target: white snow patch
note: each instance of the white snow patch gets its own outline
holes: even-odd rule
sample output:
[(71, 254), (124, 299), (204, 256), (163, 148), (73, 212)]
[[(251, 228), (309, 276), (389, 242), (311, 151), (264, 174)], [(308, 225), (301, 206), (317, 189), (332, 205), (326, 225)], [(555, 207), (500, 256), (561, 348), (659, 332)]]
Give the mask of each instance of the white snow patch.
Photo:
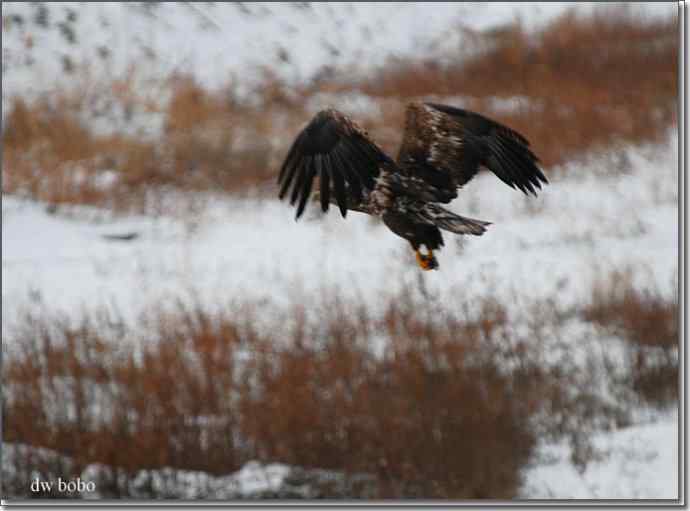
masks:
[(525, 482), (521, 493), (523, 498), (542, 499), (677, 499), (679, 477), (678, 420), (677, 412), (654, 423), (638, 425), (612, 432), (598, 433), (594, 435), (594, 445), (599, 459), (588, 464), (584, 472), (579, 472), (568, 459), (570, 449), (564, 444), (543, 446), (539, 455), (540, 461), (525, 472)]
[[(221, 500), (255, 498), (261, 495), (279, 490), (290, 473), (291, 467), (285, 464), (275, 463), (264, 464), (257, 461), (250, 461), (243, 465), (241, 469), (228, 475), (214, 476), (201, 471), (181, 470), (168, 467), (157, 469), (145, 469), (138, 471), (128, 484), (133, 498), (147, 497), (151, 494), (168, 499), (206, 499)], [(33, 479), (56, 485), (56, 479), (63, 475), (49, 472), (32, 474), (32, 479), (23, 481), (25, 475), (19, 473), (19, 467), (23, 467), (27, 459), (31, 459), (38, 465), (49, 467), (61, 467), (68, 472), (73, 465), (73, 460), (52, 450), (14, 443), (3, 443), (2, 474), (5, 481), (11, 481), (15, 491), (26, 484), (19, 499), (29, 493), (29, 485)], [(100, 483), (112, 477), (113, 471), (108, 465), (93, 463), (86, 466), (79, 475), (79, 479), (84, 483), (84, 488), (93, 487), (94, 491), (85, 490), (79, 493), (83, 499), (94, 500), (105, 498), (99, 490)], [(115, 472), (117, 478), (125, 475), (121, 472)], [(123, 486), (126, 481), (119, 481)], [(4, 494), (5, 498), (13, 496)]]

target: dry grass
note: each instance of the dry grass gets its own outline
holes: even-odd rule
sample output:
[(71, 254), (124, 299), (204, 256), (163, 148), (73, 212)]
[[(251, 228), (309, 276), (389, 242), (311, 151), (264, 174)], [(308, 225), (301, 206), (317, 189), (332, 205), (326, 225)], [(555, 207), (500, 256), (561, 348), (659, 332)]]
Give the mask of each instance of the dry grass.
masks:
[[(445, 67), (433, 62), (402, 62), (383, 69), (378, 75), (358, 84), (362, 91), (372, 96), (410, 98), (426, 96), (468, 95), (468, 107), (488, 114), (525, 134), (546, 166), (562, 163), (584, 151), (603, 146), (615, 141), (638, 142), (657, 139), (668, 126), (677, 121), (678, 69), (678, 28), (676, 20), (645, 20), (633, 15), (626, 9), (600, 8), (593, 16), (579, 16), (574, 9), (556, 19), (541, 31), (532, 35), (518, 23), (487, 33), (468, 35), (465, 50), (469, 56)], [(527, 99), (520, 108), (508, 113), (492, 108), (492, 98), (508, 98), (516, 96)]]
[[(253, 460), (375, 475), (380, 498), (514, 498), (521, 484), (520, 474), (540, 438), (568, 439), (574, 464), (582, 469), (596, 456), (591, 444), (592, 431), (626, 425), (637, 394), (654, 405), (667, 405), (678, 399), (677, 310), (674, 305), (635, 293), (617, 277), (595, 293), (595, 300), (583, 315), (629, 342), (628, 364), (622, 372), (610, 370), (618, 362), (614, 353), (591, 351), (591, 338), (559, 338), (559, 327), (576, 317), (543, 303), (525, 312), (518, 335), (501, 304), (489, 299), (449, 309), (435, 303), (422, 286), (405, 289), (389, 300), (383, 317), (372, 318), (364, 307), (345, 301), (337, 291), (326, 291), (316, 300), (294, 302), (319, 304), (308, 310), (297, 304), (284, 311), (272, 303), (242, 303), (212, 313), (196, 304), (182, 303), (146, 311), (138, 324), (128, 327), (114, 314), (98, 309), (75, 322), (51, 313), (42, 304), (26, 314), (4, 344), (4, 441), (50, 448), (73, 458), (75, 466), (38, 467), (75, 478), (88, 463), (99, 462), (114, 467), (98, 487), (109, 495), (132, 495), (133, 474), (142, 469), (168, 467), (226, 474)], [(555, 364), (546, 345), (565, 351)], [(35, 466), (30, 460), (23, 467), (26, 482)], [(602, 394), (602, 385), (614, 393), (615, 403)], [(576, 361), (583, 349), (588, 353), (585, 366)]]
[[(450, 315), (441, 323), (418, 313), (419, 299), (391, 302), (384, 321), (375, 321), (362, 310), (331, 294), (325, 298), (318, 318), (310, 319), (297, 307), (290, 311), (291, 327), (264, 337), (256, 329), (261, 309), (249, 306), (215, 315), (182, 303), (170, 311), (150, 311), (138, 332), (124, 328), (118, 318), (102, 311), (75, 325), (45, 312), (29, 315), (5, 346), (4, 441), (52, 448), (75, 459), (76, 465), (70, 469), (75, 478), (87, 463), (101, 462), (118, 468), (122, 477), (106, 490), (115, 495), (128, 495), (128, 476), (137, 469), (167, 466), (227, 474), (252, 459), (376, 474), (381, 497), (512, 498), (520, 485), (520, 469), (526, 462), (537, 439), (529, 422), (542, 403), (533, 397), (540, 370), (527, 361), (520, 367), (506, 372), (493, 346), (495, 336), (505, 325), (505, 315), (497, 303), (484, 304), (481, 321)], [(375, 332), (381, 333), (384, 355), (375, 354), (372, 343)]]
[(632, 284), (632, 272), (625, 271), (616, 273), (594, 290), (592, 302), (585, 312), (585, 317), (601, 326), (606, 331), (623, 339), (627, 342), (626, 362), (630, 369), (632, 389), (647, 403), (658, 406), (665, 406), (678, 400), (680, 383), (679, 376), (679, 326), (678, 303), (674, 300), (669, 300), (655, 294), (636, 290)]
[[(271, 185), (291, 138), (308, 119), (307, 103), (320, 93), (364, 92), (382, 105), (383, 116), (360, 119), (383, 147), (394, 155), (400, 139), (405, 101), (426, 96), (464, 96), (469, 107), (498, 119), (526, 134), (547, 167), (616, 141), (636, 143), (655, 139), (676, 120), (678, 46), (676, 22), (638, 19), (628, 11), (609, 8), (584, 18), (570, 11), (533, 35), (516, 23), (487, 33), (466, 34), (464, 51), (447, 65), (421, 61), (397, 61), (361, 81), (336, 73), (291, 89), (267, 69), (263, 85), (255, 93), (256, 103), (239, 102), (232, 82), (222, 91), (208, 91), (188, 77), (174, 76), (160, 85), (162, 102), (136, 93), (134, 73), (104, 89), (93, 86), (89, 80), (78, 90), (64, 91), (29, 105), (20, 98), (13, 100), (3, 131), (3, 193), (22, 193), (52, 203), (92, 203), (116, 209), (145, 209), (145, 188), (167, 184), (186, 189), (240, 192), (258, 187), (274, 193)], [(164, 116), (164, 130), (152, 140), (125, 133), (101, 136), (86, 121), (105, 100), (130, 116), (135, 112), (148, 112)], [(524, 97), (518, 109), (507, 111), (495, 108), (494, 98)], [(104, 169), (115, 171), (115, 178), (105, 185), (99, 177)]]
[[(188, 77), (176, 76), (167, 81), (171, 99), (162, 106), (135, 96), (128, 81), (113, 86), (115, 97), (123, 109), (138, 108), (164, 117), (162, 133), (153, 138), (123, 133), (99, 134), (83, 120), (89, 116), (92, 101), (73, 92), (66, 92), (28, 104), (20, 98), (13, 101), (3, 134), (3, 192), (23, 194), (53, 204), (93, 204), (117, 210), (146, 211), (146, 189), (169, 186), (186, 190), (243, 191), (273, 180), (273, 169), (277, 163), (276, 150), (270, 142), (271, 123), (261, 110), (240, 105), (228, 91), (212, 92), (203, 89)], [(264, 99), (272, 97), (274, 84), (267, 82)], [(108, 170), (113, 178), (103, 181), (103, 170)], [(280, 117), (280, 106), (275, 106), (275, 114)]]
[[(344, 316), (341, 308), (326, 307), (335, 312), (327, 318), (325, 327), (316, 325), (304, 340), (299, 339), (278, 353), (279, 363), (262, 359), (258, 368), (260, 387), (257, 398), (247, 400), (244, 415), (251, 420), (249, 429), (266, 459), (281, 459), (293, 464), (377, 473), (383, 497), (472, 498), (512, 498), (520, 483), (519, 469), (527, 460), (536, 440), (529, 421), (539, 403), (529, 401), (532, 389), (526, 373), (539, 372), (536, 367), (525, 367), (508, 374), (501, 371), (499, 358), (488, 353), (494, 334), (505, 324), (501, 306), (486, 302), (481, 323), (450, 318), (439, 323), (419, 312), (419, 301), (400, 298), (390, 303), (382, 325), (371, 322), (364, 312)], [(372, 356), (371, 347), (373, 331), (385, 335), (383, 358)]]
[[(130, 207), (140, 195), (137, 185), (149, 177), (155, 149), (149, 144), (122, 136), (99, 136), (93, 133), (79, 118), (70, 106), (60, 103), (52, 105), (47, 100), (28, 105), (22, 99), (17, 99), (7, 117), (7, 127), (3, 133), (3, 193), (20, 193), (55, 205), (65, 203), (98, 204), (116, 209)], [(109, 182), (102, 179), (106, 170), (117, 170), (117, 179)]]
[(41, 318), (27, 316), (26, 320), (35, 322), (36, 329), (27, 323), (22, 342), (13, 346), (17, 362), (4, 364), (4, 376), (14, 389), (8, 403), (12, 418), (5, 414), (4, 439), (51, 447), (74, 458), (78, 471), (88, 462), (111, 464), (126, 471), (169, 465), (209, 471), (217, 470), (218, 464), (231, 469), (238, 466), (232, 441), (234, 424), (229, 401), (233, 388), (233, 354), (237, 340), (233, 326), (221, 321), (212, 325), (194, 309), (188, 309), (178, 320), (178, 329), (171, 327), (164, 313), (156, 317), (160, 342), (138, 349), (116, 347), (127, 335), (117, 318), (103, 311), (75, 326), (61, 317)]

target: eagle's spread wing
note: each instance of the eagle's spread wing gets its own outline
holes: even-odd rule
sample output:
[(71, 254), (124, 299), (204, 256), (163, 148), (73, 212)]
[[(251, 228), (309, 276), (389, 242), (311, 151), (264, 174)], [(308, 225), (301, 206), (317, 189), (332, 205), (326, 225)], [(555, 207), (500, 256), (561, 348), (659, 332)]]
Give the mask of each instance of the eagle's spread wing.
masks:
[(363, 190), (372, 190), (382, 162), (390, 160), (380, 148), (370, 140), (365, 132), (346, 116), (335, 110), (331, 109), (319, 112), (296, 138), (288, 153), (280, 171), (278, 182), (280, 186), (279, 198), (284, 198), (292, 184), (290, 202), (293, 206), (299, 199), (295, 218), (301, 217), (311, 192), (315, 177), (319, 178), (321, 208), (325, 213), (328, 209), (332, 194), (335, 198), (343, 217), (345, 218), (349, 203), (358, 203), (363, 197)]
[(517, 188), (526, 194), (530, 192), (536, 196), (536, 190), (548, 181), (537, 165), (538, 159), (530, 149), (529, 143), (522, 135), (511, 129), (476, 113), (444, 105), (428, 103), (413, 103), (408, 106), (406, 113), (406, 126), (397, 162), (401, 170), (416, 180), (423, 180), (438, 202), (448, 202), (457, 196), (456, 189), (471, 180), (483, 166), (488, 168), (510, 187)]

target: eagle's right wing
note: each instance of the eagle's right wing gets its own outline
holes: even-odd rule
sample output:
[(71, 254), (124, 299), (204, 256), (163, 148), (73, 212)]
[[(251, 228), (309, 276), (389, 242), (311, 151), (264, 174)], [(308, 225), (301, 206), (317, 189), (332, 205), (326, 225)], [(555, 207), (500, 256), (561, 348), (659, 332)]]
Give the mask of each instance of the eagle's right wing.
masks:
[(350, 118), (335, 110), (331, 109), (319, 112), (299, 134), (291, 147), (281, 168), (278, 180), (280, 187), (279, 197), (283, 199), (292, 185), (289, 204), (293, 205), (299, 200), (297, 207), (296, 218), (301, 216), (311, 193), (314, 178), (319, 177), (321, 206), (324, 213), (328, 210), (331, 194), (335, 199), (344, 218), (349, 204), (358, 203), (363, 199), (363, 189), (373, 190), (382, 163), (391, 160)]
[(482, 167), (486, 167), (510, 187), (536, 195), (536, 190), (548, 181), (537, 165), (538, 159), (530, 148), (529, 143), (522, 135), (511, 129), (477, 113), (449, 106), (429, 103), (412, 103), (407, 107), (405, 131), (398, 159), (399, 168), (417, 181), (425, 181), (427, 190), (435, 195), (438, 202), (447, 202), (456, 196), (456, 189), (470, 181)]

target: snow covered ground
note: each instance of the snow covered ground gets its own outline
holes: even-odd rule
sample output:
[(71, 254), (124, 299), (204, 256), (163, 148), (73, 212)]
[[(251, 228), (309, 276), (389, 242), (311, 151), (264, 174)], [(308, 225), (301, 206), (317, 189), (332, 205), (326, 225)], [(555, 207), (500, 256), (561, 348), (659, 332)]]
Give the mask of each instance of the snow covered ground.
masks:
[(678, 497), (679, 469), (678, 418), (676, 412), (652, 423), (642, 424), (617, 431), (595, 435), (594, 444), (599, 459), (588, 465), (584, 472), (578, 471), (568, 459), (569, 449), (566, 445), (546, 445), (538, 455), (539, 462), (526, 471), (522, 493), (525, 498), (538, 499), (673, 499)]

